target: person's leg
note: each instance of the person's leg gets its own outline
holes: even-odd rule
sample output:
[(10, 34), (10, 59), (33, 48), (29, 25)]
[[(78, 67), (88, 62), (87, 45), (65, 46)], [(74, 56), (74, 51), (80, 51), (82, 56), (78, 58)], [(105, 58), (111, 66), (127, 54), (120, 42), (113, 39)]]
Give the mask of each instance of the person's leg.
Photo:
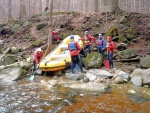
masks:
[(91, 53), (92, 48), (90, 44), (88, 47), (88, 52)]
[(79, 55), (77, 57), (76, 55), (77, 62), (80, 68), (81, 72), (85, 72), (83, 70), (81, 59)]
[(108, 52), (108, 58), (110, 66), (109, 66), (111, 70), (113, 67), (113, 53), (112, 52)]
[(35, 71), (36, 67), (36, 63), (34, 59), (33, 64), (33, 71)]
[(74, 56), (71, 56), (71, 69), (72, 73), (74, 73), (74, 69), (76, 62), (76, 60)]

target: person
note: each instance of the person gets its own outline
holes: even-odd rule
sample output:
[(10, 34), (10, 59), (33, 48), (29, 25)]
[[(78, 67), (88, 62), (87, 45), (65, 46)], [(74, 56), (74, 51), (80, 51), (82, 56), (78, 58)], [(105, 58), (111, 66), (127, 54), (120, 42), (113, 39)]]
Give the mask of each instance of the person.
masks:
[(57, 29), (53, 31), (52, 34), (52, 41), (57, 41), (58, 43), (59, 39), (59, 35), (58, 37), (59, 29)]
[(83, 71), (82, 65), (79, 53), (81, 49), (79, 44), (77, 43), (79, 42), (75, 42), (74, 39), (74, 35), (71, 35), (70, 38), (71, 41), (70, 42), (68, 45), (68, 48), (70, 52), (71, 60), (71, 69), (72, 73), (75, 73), (74, 69), (76, 65), (77, 64), (78, 64), (82, 73), (85, 73), (85, 71)]
[(98, 48), (98, 52), (102, 54), (102, 55), (104, 59), (104, 51), (106, 46), (106, 42), (101, 33), (100, 35), (99, 33), (98, 40), (96, 40), (96, 43)]
[(34, 53), (34, 58), (33, 67), (34, 65), (33, 70), (34, 70), (38, 68), (39, 67), (39, 63), (44, 57), (44, 53), (41, 48), (38, 48)]
[(95, 40), (94, 37), (89, 34), (89, 31), (85, 31), (85, 35), (82, 39), (83, 42), (84, 40), (85, 47), (84, 45), (84, 50), (88, 49), (88, 52), (91, 53), (92, 49), (92, 43), (96, 41)]
[(110, 37), (107, 37), (107, 44), (106, 49), (107, 47), (107, 55), (109, 62), (109, 68), (112, 69), (113, 69), (114, 65), (113, 64), (113, 56), (115, 45), (114, 47), (114, 42), (112, 41), (112, 37), (108, 36)]

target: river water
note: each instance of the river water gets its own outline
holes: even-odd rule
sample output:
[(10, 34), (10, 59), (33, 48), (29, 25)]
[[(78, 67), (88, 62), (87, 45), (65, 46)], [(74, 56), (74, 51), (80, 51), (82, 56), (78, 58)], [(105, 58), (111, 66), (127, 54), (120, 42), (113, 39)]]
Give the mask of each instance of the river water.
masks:
[(51, 77), (37, 77), (34, 82), (30, 82), (28, 78), (9, 84), (3, 83), (0, 84), (0, 113), (150, 113), (150, 102), (149, 100), (140, 102), (131, 98), (127, 95), (128, 90), (140, 91), (144, 95), (146, 95), (149, 99), (150, 95), (150, 88), (134, 87), (135, 86), (129, 84), (115, 85), (111, 85), (111, 90), (107, 93), (103, 94), (99, 94), (98, 92), (83, 91), (73, 90), (59, 85), (50, 90), (47, 90), (45, 86), (41, 86), (40, 82), (39, 82), (41, 79), (47, 81), (45, 80), (54, 79)]

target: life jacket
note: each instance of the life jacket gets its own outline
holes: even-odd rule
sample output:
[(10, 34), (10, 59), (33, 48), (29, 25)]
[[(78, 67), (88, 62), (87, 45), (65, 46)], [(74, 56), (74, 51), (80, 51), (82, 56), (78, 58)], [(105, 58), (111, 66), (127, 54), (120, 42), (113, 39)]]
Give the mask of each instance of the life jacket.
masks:
[(87, 44), (91, 43), (91, 39), (90, 41), (88, 37), (85, 37), (85, 39), (84, 43)]
[(76, 46), (75, 42), (70, 42), (69, 44), (70, 50), (78, 50)]
[(52, 38), (55, 39), (57, 39), (58, 33), (54, 32), (52, 34)]
[(97, 41), (98, 46), (102, 46), (102, 40), (98, 39), (98, 43)]

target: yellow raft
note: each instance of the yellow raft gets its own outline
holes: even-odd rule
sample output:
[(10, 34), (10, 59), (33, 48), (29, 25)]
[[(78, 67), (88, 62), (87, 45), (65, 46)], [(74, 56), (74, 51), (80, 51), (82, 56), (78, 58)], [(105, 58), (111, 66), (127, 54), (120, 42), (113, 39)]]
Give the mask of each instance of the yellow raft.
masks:
[[(46, 72), (49, 71), (56, 71), (60, 70), (65, 69), (66, 65), (66, 64), (71, 63), (70, 51), (68, 49), (68, 44), (70, 41), (70, 36), (69, 36), (63, 40), (56, 48), (52, 51), (40, 62), (39, 67), (41, 70)], [(76, 43), (77, 41), (82, 49), (83, 47), (83, 42), (79, 39), (81, 39), (80, 36), (76, 35), (74, 35), (74, 39)]]

